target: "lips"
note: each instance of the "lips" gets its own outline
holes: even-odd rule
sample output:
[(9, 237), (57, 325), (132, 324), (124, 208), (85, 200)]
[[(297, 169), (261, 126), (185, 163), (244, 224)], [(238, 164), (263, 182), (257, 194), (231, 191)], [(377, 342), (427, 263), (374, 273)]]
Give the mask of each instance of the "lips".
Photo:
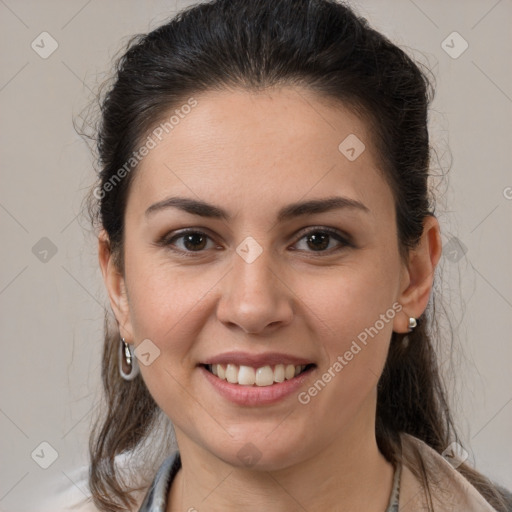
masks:
[[(301, 372), (295, 377), (296, 366), (292, 364), (289, 373), (293, 367), (294, 376), (287, 380), (285, 371), (285, 378), (283, 382), (274, 382), (276, 369), (281, 363), (275, 365), (267, 365), (256, 367), (247, 367), (251, 370), (243, 370), (243, 365), (236, 365), (233, 372), (237, 379), (236, 384), (220, 378), (208, 369), (209, 365), (199, 363), (198, 368), (211, 389), (226, 400), (237, 406), (246, 407), (262, 407), (271, 406), (296, 395), (305, 384), (307, 380), (312, 378), (317, 367), (315, 364), (306, 364)], [(254, 385), (246, 384), (239, 384), (240, 379), (244, 382), (249, 382), (247, 374), (240, 376), (240, 369), (244, 372), (254, 371), (255, 381)], [(271, 375), (268, 368), (260, 371), (264, 374), (257, 377), (257, 370), (268, 367), (273, 371)], [(220, 365), (226, 368), (225, 373), (230, 363)], [(260, 385), (256, 385), (256, 378), (260, 379)], [(269, 385), (264, 385), (270, 382), (269, 376), (272, 375), (272, 381)], [(211, 363), (213, 371), (213, 364), (219, 365), (219, 363)], [(281, 370), (277, 369), (278, 377)], [(238, 367), (238, 376), (235, 372)]]

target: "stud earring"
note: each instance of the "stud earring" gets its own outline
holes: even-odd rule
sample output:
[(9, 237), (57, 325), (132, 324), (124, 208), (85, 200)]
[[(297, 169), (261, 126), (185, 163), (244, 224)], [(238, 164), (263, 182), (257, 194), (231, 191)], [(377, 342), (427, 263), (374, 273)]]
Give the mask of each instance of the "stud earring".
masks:
[(409, 320), (408, 329), (409, 327), (409, 332), (412, 332), (413, 330), (417, 325), (417, 321), (414, 317), (410, 317)]
[(124, 338), (121, 338), (120, 342), (119, 361), (119, 369), (121, 377), (125, 380), (130, 381), (134, 379), (138, 375), (140, 371), (137, 360), (133, 351), (132, 346), (126, 343)]

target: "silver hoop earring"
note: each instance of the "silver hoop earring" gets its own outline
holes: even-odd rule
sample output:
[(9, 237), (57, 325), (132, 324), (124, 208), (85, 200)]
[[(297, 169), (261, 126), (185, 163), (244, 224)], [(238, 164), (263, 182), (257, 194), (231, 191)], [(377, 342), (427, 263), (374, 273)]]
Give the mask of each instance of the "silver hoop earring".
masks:
[(414, 317), (410, 317), (409, 319), (409, 323), (408, 328), (409, 326), (409, 332), (412, 332), (413, 330), (417, 325), (417, 321)]
[(125, 380), (130, 381), (134, 379), (138, 375), (140, 371), (136, 357), (133, 350), (132, 346), (126, 343), (124, 338), (121, 338), (120, 342), (119, 359), (119, 369), (121, 377)]

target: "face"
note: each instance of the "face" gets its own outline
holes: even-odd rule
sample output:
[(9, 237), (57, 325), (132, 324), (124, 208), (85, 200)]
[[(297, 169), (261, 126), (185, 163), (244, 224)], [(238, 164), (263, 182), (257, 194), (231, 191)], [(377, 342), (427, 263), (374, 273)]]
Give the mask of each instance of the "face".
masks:
[[(142, 160), (131, 187), (125, 214), (125, 272), (120, 284), (127, 301), (116, 311), (125, 339), (137, 347), (145, 340), (148, 365), (140, 364), (143, 379), (156, 402), (174, 423), (179, 440), (234, 465), (242, 466), (244, 453), (257, 458), (262, 468), (285, 468), (326, 450), (340, 439), (352, 439), (375, 421), (376, 385), (383, 368), (394, 326), (403, 313), (397, 301), (403, 288), (403, 267), (399, 256), (393, 196), (379, 168), (379, 159), (364, 122), (342, 105), (330, 103), (303, 89), (285, 88), (259, 93), (240, 91), (209, 92), (196, 96), (197, 106)], [(254, 378), (262, 385), (250, 385)]]

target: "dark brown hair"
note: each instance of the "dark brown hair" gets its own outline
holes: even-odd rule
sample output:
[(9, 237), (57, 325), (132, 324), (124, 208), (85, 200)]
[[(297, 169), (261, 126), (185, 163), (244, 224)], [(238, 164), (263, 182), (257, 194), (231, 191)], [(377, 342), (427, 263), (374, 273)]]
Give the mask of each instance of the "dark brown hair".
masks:
[[(381, 166), (394, 195), (400, 253), (404, 260), (421, 237), (425, 218), (435, 213), (428, 190), (430, 150), (427, 120), (428, 107), (433, 97), (433, 86), (426, 73), (401, 49), (371, 27), (349, 7), (333, 0), (218, 0), (186, 8), (167, 23), (147, 34), (134, 37), (117, 63), (114, 79), (101, 99), (101, 116), (97, 134), (99, 182), (90, 196), (89, 210), (93, 221), (107, 232), (111, 251), (119, 269), (123, 273), (123, 244), (124, 214), (131, 182), (137, 169), (136, 164), (116, 182), (112, 182), (151, 132), (175, 108), (204, 91), (227, 89), (261, 90), (275, 86), (303, 86), (326, 98), (341, 102), (366, 119), (381, 160)], [(437, 338), (434, 303), (432, 299), (416, 329), (409, 335), (393, 333), (386, 365), (378, 384), (376, 433), (379, 449), (389, 461), (395, 464), (401, 460), (400, 433), (408, 433), (422, 440), (440, 454), (457, 437), (436, 360), (435, 343)], [(102, 374), (106, 410), (97, 420), (90, 438), (90, 487), (96, 507), (104, 511), (119, 511), (135, 504), (131, 493), (135, 487), (120, 480), (114, 457), (139, 449), (152, 433), (164, 437), (157, 427), (163, 416), (139, 375), (134, 381), (123, 381), (118, 372), (119, 331), (106, 322)], [(506, 510), (503, 499), (494, 484), (466, 463), (457, 468), (497, 511)], [(428, 488), (428, 474), (422, 469), (416, 472)]]

